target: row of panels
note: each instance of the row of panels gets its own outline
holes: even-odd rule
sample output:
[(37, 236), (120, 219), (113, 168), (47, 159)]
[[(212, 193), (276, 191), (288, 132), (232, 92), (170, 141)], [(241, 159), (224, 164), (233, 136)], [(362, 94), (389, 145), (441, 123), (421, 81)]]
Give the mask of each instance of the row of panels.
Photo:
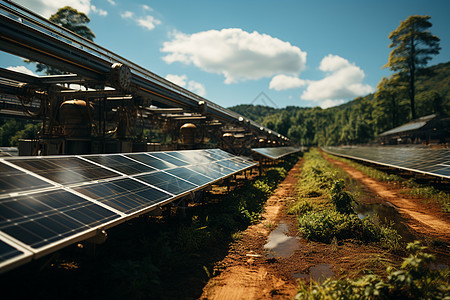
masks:
[(109, 227), (202, 188), (214, 182), (256, 165), (253, 161), (231, 155), (218, 149), (122, 154), (51, 157), (5, 158), (0, 160), (0, 269), (32, 256), (38, 257), (81, 239), (95, 235), (97, 230)]
[(425, 174), (446, 178), (450, 178), (450, 149), (433, 149), (418, 147), (394, 147), (384, 146), (382, 147), (328, 147), (323, 149), (326, 151), (341, 156), (383, 165)]
[(290, 147), (269, 147), (265, 148), (252, 148), (252, 152), (253, 151), (261, 155), (269, 158), (273, 160), (277, 160), (287, 155), (294, 153), (300, 152), (301, 150), (300, 148)]

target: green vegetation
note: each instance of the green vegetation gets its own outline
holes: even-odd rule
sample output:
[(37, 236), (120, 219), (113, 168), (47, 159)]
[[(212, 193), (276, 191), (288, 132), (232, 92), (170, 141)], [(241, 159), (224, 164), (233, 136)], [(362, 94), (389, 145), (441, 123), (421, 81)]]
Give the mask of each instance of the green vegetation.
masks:
[(387, 226), (380, 225), (371, 217), (360, 219), (355, 212), (353, 206), (356, 202), (353, 195), (345, 189), (345, 181), (338, 178), (344, 178), (348, 180), (348, 176), (341, 170), (334, 167), (323, 158), (317, 149), (314, 149), (306, 155), (300, 179), (298, 183), (299, 201), (290, 208), (289, 213), (298, 214), (299, 228), (304, 238), (320, 242), (330, 243), (334, 240), (340, 240), (351, 239), (369, 242), (374, 242), (378, 243), (383, 247), (394, 250), (399, 248), (401, 238), (395, 230)]
[(0, 118), (0, 146), (6, 147), (13, 146), (18, 146), (18, 139), (30, 139), (37, 138), (38, 132), (41, 128), (41, 123), (35, 122), (30, 122), (25, 120), (19, 119), (12, 119)]
[(399, 81), (407, 85), (407, 90), (410, 102), (411, 119), (416, 119), (415, 96), (415, 79), (421, 72), (431, 58), (431, 55), (435, 55), (439, 54), (440, 48), (439, 43), (440, 39), (436, 36), (432, 35), (428, 30), (432, 25), (430, 21), (431, 16), (417, 16), (409, 16), (406, 20), (401, 22), (398, 28), (392, 32), (389, 36), (392, 42), (389, 46), (392, 50), (389, 56), (389, 62), (384, 66), (389, 68), (393, 71), (397, 71), (396, 77), (400, 79)]
[(344, 278), (336, 280), (329, 279), (322, 284), (312, 282), (309, 286), (300, 281), (300, 287), (295, 299), (450, 299), (450, 288), (449, 284), (450, 274), (448, 267), (444, 270), (433, 270), (431, 264), (434, 260), (434, 256), (425, 252), (426, 247), (421, 246), (419, 242), (417, 242), (407, 244), (407, 250), (410, 254), (409, 257), (405, 258), (399, 270), (389, 267), (386, 272), (386, 279), (373, 274), (354, 279), (350, 279)]
[(403, 193), (415, 196), (419, 196), (424, 198), (430, 201), (437, 203), (441, 205), (444, 212), (450, 212), (450, 194), (447, 192), (441, 191), (432, 186), (418, 183), (414, 178), (407, 180), (397, 175), (387, 173), (365, 165), (356, 162), (352, 160), (340, 157), (335, 156), (330, 154), (325, 155), (334, 158), (332, 159), (338, 160), (344, 162), (365, 174), (370, 177), (380, 181), (389, 182), (395, 183), (404, 188), (400, 189), (400, 192)]
[[(95, 38), (95, 34), (92, 31), (87, 25), (90, 21), (89, 17), (85, 14), (69, 6), (66, 6), (61, 8), (54, 14), (50, 16), (49, 21), (61, 26), (91, 41)], [(64, 74), (64, 72), (52, 66), (37, 62), (26, 59), (24, 61), (28, 63), (36, 63), (36, 72), (43, 72), (48, 75), (57, 75)]]
[[(279, 133), (287, 136), (294, 142), (305, 146), (350, 144), (365, 143), (372, 141), (378, 134), (405, 123), (409, 121), (411, 113), (407, 91), (395, 76), (391, 78), (384, 78), (379, 84), (376, 93), (357, 98), (350, 102), (339, 106), (326, 109), (321, 109), (320, 107), (306, 108), (291, 106), (281, 109), (276, 109), (258, 105), (240, 105), (229, 108)], [(450, 114), (450, 62), (427, 67), (415, 80), (415, 104), (417, 117), (425, 116), (433, 113)], [(389, 93), (384, 93), (382, 89), (387, 89)]]

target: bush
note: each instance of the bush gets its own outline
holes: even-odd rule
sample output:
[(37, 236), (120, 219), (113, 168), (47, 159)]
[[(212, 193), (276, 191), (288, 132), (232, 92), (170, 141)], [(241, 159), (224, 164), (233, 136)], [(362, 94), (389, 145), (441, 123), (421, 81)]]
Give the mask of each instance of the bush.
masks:
[(344, 191), (345, 183), (342, 179), (341, 180), (335, 181), (332, 186), (330, 193), (331, 193), (331, 201), (334, 205), (336, 210), (341, 213), (346, 214), (355, 214), (355, 211), (352, 205), (354, 203), (356, 203), (353, 196), (350, 192), (346, 191)]
[(426, 249), (417, 242), (407, 244), (407, 249), (410, 253), (409, 257), (405, 258), (399, 270), (388, 268), (386, 281), (375, 275), (368, 275), (355, 279), (350, 279), (328, 280), (321, 284), (314, 282), (309, 286), (301, 282), (298, 294), (296, 295), (295, 299), (450, 299), (450, 288), (449, 284), (450, 274), (448, 266), (445, 270), (433, 270), (430, 265), (435, 259), (433, 255), (423, 252)]

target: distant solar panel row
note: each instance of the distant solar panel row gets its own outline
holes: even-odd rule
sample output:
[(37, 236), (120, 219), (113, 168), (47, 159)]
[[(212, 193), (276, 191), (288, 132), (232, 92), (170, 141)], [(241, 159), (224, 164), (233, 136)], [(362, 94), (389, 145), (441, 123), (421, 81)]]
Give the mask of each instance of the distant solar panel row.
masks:
[(0, 272), (19, 264), (46, 254), (72, 243), (95, 235), (98, 231), (124, 221), (135, 216), (149, 211), (159, 205), (167, 203), (214, 182), (256, 165), (253, 161), (231, 155), (218, 149), (122, 154), (49, 157), (6, 158), (0, 159)]
[(269, 158), (273, 160), (275, 160), (280, 159), (280, 158), (293, 153), (300, 152), (301, 150), (300, 148), (290, 147), (269, 147), (267, 148), (252, 148), (252, 151)]
[(330, 153), (340, 156), (387, 166), (411, 171), (446, 178), (450, 178), (450, 149), (432, 149), (417, 147), (407, 147), (381, 146), (379, 147), (327, 147), (323, 149)]

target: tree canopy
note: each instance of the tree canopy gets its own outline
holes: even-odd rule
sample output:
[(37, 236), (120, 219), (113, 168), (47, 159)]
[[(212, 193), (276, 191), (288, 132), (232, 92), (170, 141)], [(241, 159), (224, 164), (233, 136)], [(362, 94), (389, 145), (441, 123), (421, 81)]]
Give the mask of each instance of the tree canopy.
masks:
[[(49, 20), (54, 23), (63, 27), (91, 41), (95, 38), (95, 34), (92, 31), (87, 25), (90, 21), (89, 17), (85, 14), (69, 6), (66, 6), (61, 8), (54, 14), (50, 16)], [(49, 75), (57, 75), (64, 73), (58, 69), (48, 65), (40, 63), (36, 63), (36, 70), (39, 72), (43, 72)], [(27, 63), (32, 61), (26, 60)]]
[(404, 21), (402, 21), (397, 29), (390, 33), (389, 38), (392, 42), (389, 46), (392, 50), (389, 56), (388, 62), (384, 67), (390, 68), (393, 71), (398, 71), (398, 75), (409, 85), (408, 90), (412, 120), (416, 118), (415, 95), (415, 83), (416, 77), (431, 59), (433, 55), (439, 54), (440, 48), (439, 43), (440, 39), (436, 36), (431, 34), (428, 30), (433, 24), (429, 21), (430, 16), (422, 16), (417, 15), (410, 16)]
[(76, 33), (81, 36), (91, 41), (95, 38), (95, 34), (92, 31), (87, 25), (90, 21), (88, 16), (82, 12), (80, 12), (73, 8), (69, 6), (64, 6), (66, 7), (61, 8), (54, 14), (49, 18), (50, 21)]

